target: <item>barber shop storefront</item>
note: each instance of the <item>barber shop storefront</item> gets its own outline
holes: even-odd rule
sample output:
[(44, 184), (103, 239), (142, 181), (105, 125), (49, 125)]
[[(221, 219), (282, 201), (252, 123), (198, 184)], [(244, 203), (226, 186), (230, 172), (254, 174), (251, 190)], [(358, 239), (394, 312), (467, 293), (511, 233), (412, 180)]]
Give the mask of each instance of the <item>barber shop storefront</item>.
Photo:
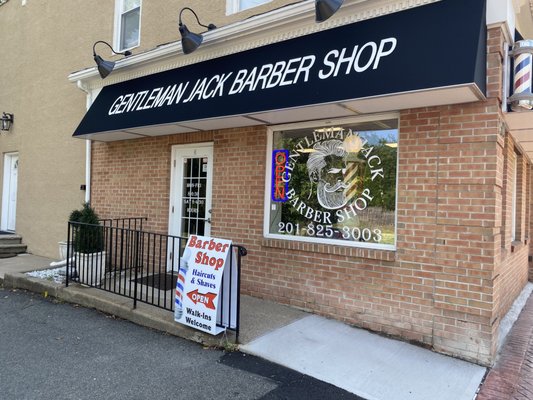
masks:
[(423, 5), (384, 11), (373, 16), (358, 12), (357, 2), (347, 2), (332, 22), (317, 24), (292, 6), (278, 12), (276, 30), (264, 29), (272, 17), (267, 14), (204, 34), (204, 43), (193, 54), (182, 54), (179, 41), (120, 61), (111, 76), (102, 81), (94, 67), (69, 76), (88, 90), (91, 105), (73, 137), (90, 140), (90, 201), (102, 217), (144, 216), (146, 230), (185, 237), (194, 234), (226, 238), (247, 248), (248, 254), (242, 264), (241, 293), (271, 300), (427, 346), (444, 353), (488, 365), (495, 355), (499, 322), (528, 280), (529, 194), (530, 160), (510, 134), (502, 106), (502, 86), (494, 83), (503, 76), (501, 58), (495, 57), (506, 42), (501, 27), (487, 28), (485, 0), (444, 0)]

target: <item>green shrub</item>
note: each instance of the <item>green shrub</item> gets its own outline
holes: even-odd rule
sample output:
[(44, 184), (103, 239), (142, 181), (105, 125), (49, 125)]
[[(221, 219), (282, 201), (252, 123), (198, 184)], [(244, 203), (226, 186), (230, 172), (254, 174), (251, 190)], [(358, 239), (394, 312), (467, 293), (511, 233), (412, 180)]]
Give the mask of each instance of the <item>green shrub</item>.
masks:
[(82, 253), (94, 253), (103, 251), (104, 247), (104, 241), (103, 228), (100, 223), (98, 215), (89, 203), (84, 203), (82, 209), (72, 211), (69, 217), (69, 221), (76, 224), (72, 224), (73, 250)]

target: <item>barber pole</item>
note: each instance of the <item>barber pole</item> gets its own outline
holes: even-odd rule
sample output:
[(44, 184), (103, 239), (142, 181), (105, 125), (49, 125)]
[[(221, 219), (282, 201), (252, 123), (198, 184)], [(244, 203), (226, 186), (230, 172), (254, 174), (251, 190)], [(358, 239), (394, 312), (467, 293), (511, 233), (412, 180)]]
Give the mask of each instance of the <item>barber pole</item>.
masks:
[(181, 319), (183, 312), (183, 295), (185, 283), (185, 279), (187, 274), (188, 268), (188, 262), (186, 259), (182, 258), (181, 262), (181, 266), (180, 266), (176, 284), (175, 301), (175, 320)]
[(510, 98), (512, 111), (523, 111), (533, 109), (532, 80), (533, 44), (533, 40), (525, 40), (516, 42), (513, 48), (514, 60), (513, 94), (514, 95)]

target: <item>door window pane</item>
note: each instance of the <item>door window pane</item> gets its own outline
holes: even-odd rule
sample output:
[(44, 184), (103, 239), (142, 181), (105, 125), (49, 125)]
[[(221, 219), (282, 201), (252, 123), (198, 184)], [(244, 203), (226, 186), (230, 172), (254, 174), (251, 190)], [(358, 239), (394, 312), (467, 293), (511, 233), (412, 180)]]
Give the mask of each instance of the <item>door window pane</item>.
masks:
[(202, 175), (208, 176), (203, 173), (204, 165), (207, 166), (207, 158), (192, 157), (183, 159), (183, 170), (182, 213), (182, 232), (186, 237), (190, 234), (196, 234), (203, 235), (205, 232), (206, 206), (206, 198), (207, 178), (201, 178)]
[(200, 177), (204, 177), (205, 179), (207, 176), (208, 160), (207, 158), (203, 158), (201, 162)]
[(191, 177), (199, 177), (200, 169), (200, 160), (199, 158), (195, 158), (191, 160)]
[(198, 182), (198, 196), (205, 199), (206, 195), (207, 181), (206, 179), (199, 179)]

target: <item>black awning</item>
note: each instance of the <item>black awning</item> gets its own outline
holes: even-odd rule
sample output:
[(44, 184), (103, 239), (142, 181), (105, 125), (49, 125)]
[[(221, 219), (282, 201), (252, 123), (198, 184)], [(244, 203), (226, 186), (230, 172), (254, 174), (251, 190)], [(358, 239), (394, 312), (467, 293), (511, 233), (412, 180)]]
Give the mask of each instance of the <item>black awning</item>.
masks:
[(74, 133), (74, 137), (90, 137), (96, 133), (123, 131), (143, 127), (241, 115), (313, 105), (335, 103), (371, 97), (469, 85), (475, 86), (478, 93), (485, 94), (486, 60), (485, 0), (444, 0), (432, 4), (335, 28), (191, 65), (104, 87)]

